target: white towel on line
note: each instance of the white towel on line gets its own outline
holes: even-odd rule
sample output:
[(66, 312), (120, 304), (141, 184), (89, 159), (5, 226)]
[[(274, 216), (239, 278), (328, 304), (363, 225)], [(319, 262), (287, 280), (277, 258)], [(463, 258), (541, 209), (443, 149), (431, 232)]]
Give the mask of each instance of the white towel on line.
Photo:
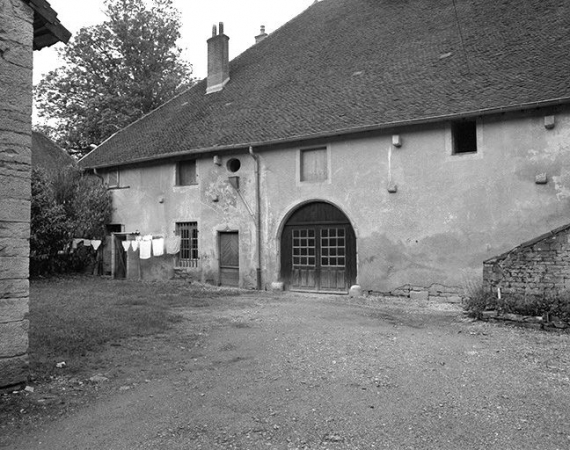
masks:
[(151, 256), (152, 241), (146, 240), (144, 240), (140, 242), (140, 259), (149, 259)]
[(158, 238), (152, 240), (152, 246), (153, 256), (160, 256), (164, 254), (164, 238)]

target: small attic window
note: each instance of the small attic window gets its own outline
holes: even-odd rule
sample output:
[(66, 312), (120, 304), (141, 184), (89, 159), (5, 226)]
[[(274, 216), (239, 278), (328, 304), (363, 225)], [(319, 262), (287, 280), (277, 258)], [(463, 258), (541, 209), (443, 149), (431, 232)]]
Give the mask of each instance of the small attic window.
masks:
[(466, 120), (464, 121), (456, 122), (452, 123), (452, 136), (453, 154), (477, 153), (477, 125), (475, 120)]
[(113, 168), (109, 169), (110, 170), (106, 173), (105, 180), (109, 188), (115, 188), (119, 186), (120, 178), (119, 174), (119, 170), (118, 166)]
[(187, 160), (178, 162), (176, 166), (176, 186), (185, 186), (197, 184), (196, 169), (196, 160)]

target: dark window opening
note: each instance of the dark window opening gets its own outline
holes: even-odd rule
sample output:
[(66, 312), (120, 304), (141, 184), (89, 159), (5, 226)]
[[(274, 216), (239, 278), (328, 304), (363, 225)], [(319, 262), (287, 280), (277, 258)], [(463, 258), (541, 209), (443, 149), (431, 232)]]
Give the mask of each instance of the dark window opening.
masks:
[(176, 223), (176, 235), (180, 236), (180, 250), (177, 263), (177, 267), (197, 267), (199, 258), (198, 253), (198, 237), (197, 222), (183, 222), (179, 223)]
[(188, 161), (182, 161), (177, 163), (176, 180), (176, 184), (179, 186), (183, 186), (192, 185), (197, 183), (196, 178), (196, 160), (190, 160)]
[(475, 119), (470, 121), (465, 121), (453, 123), (452, 126), (453, 154), (476, 153), (477, 151), (477, 136), (476, 123)]
[(237, 172), (241, 167), (241, 163), (239, 159), (235, 158), (233, 158), (228, 161), (226, 166), (228, 170), (229, 171), (233, 173)]
[(124, 232), (124, 225), (120, 224), (106, 224), (105, 226), (107, 234), (116, 233), (120, 233)]

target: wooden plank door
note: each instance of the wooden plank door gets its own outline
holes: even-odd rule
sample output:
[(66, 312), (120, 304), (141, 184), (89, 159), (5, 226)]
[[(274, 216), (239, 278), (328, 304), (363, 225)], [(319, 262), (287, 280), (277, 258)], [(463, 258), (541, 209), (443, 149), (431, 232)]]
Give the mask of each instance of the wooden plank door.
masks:
[(219, 234), (220, 256), (220, 284), (226, 286), (239, 286), (239, 237), (238, 232), (223, 232)]
[(313, 227), (297, 228), (292, 230), (292, 287), (296, 289), (306, 289), (313, 290), (318, 289), (317, 260), (317, 248), (316, 229)]

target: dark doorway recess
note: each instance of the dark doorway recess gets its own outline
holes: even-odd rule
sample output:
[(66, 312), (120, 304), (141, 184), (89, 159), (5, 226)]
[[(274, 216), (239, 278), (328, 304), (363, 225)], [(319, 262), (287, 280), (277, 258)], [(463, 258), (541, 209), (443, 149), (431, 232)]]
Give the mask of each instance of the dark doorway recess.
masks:
[(284, 227), (281, 239), (281, 277), (287, 288), (293, 290), (307, 290), (323, 292), (346, 292), (356, 281), (356, 240), (354, 231), (349, 220), (343, 212), (333, 205), (325, 202), (313, 202), (301, 206), (290, 216)]

